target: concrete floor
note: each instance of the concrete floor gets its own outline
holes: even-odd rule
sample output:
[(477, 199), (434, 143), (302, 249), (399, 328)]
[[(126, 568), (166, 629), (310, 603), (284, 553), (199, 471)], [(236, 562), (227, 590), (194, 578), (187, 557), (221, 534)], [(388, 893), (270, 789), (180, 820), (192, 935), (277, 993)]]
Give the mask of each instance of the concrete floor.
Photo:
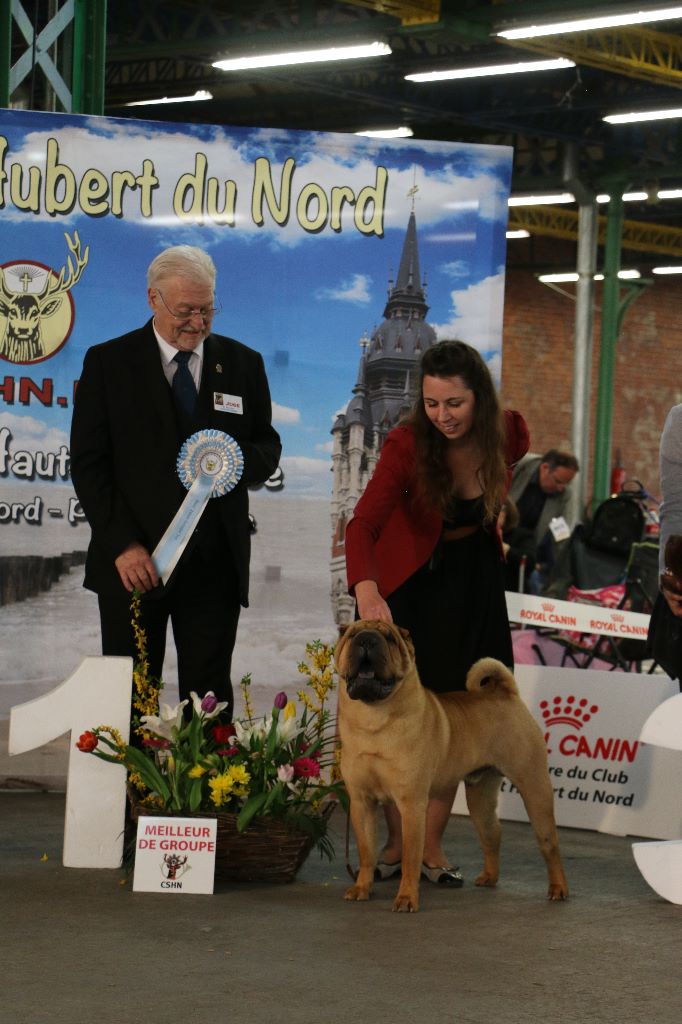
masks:
[(471, 883), (481, 863), (470, 820), (454, 815), (448, 827), (447, 847), (454, 852), (467, 880), (463, 890), (447, 892), (423, 882), (421, 911), (416, 916), (390, 913), (397, 881), (381, 882), (369, 904), (347, 904), (342, 898), (346, 884), (343, 817), (338, 812), (333, 822), (337, 854), (331, 865), (313, 853), (292, 885), (218, 884), (214, 896), (134, 894), (122, 871), (65, 870), (61, 864), (64, 798), (60, 793), (0, 790), (0, 1024), (133, 1024), (198, 1024), (203, 1021), (362, 1024), (535, 1024), (645, 1024), (678, 1024), (681, 1012), (682, 909), (659, 899), (640, 877), (631, 853), (631, 839), (563, 828), (560, 839), (572, 897), (565, 905), (546, 902), (544, 868), (528, 825), (504, 822), (503, 873), (497, 890), (477, 890)]

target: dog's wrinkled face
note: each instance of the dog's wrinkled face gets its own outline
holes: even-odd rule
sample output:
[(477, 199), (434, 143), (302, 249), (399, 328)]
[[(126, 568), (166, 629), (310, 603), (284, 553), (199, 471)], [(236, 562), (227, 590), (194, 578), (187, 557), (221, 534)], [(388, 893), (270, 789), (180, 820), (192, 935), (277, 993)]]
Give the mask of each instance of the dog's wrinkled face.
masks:
[(383, 700), (390, 696), (414, 663), (414, 650), (408, 631), (389, 623), (377, 620), (360, 620), (350, 625), (337, 645), (336, 658), (338, 672), (345, 681), (348, 695), (351, 699), (371, 703)]

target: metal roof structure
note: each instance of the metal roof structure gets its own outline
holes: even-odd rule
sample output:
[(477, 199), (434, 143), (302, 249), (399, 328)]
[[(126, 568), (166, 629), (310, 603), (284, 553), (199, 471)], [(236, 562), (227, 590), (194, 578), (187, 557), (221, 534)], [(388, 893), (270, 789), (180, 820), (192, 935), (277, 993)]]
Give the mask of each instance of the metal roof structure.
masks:
[[(421, 0), (144, 0), (117, 0), (107, 5), (104, 113), (113, 116), (342, 132), (407, 125), (417, 138), (511, 145), (514, 149), (513, 193), (533, 193), (564, 190), (569, 179), (589, 196), (612, 191), (639, 192), (640, 199), (626, 204), (625, 241), (645, 264), (681, 255), (682, 245), (682, 199), (665, 195), (682, 188), (682, 137), (679, 118), (621, 125), (604, 122), (605, 115), (682, 107), (682, 9), (675, 18), (664, 17), (674, 5), (668, 0), (645, 5), (634, 0)], [(361, 40), (386, 42), (392, 53), (372, 58), (243, 71), (221, 71), (212, 65), (221, 58), (349, 44)], [(497, 34), (506, 29), (576, 16), (596, 16), (660, 8), (656, 22), (511, 40)], [(405, 76), (451, 68), (465, 69), (562, 56), (576, 66), (530, 73), (417, 83)], [(509, 225), (557, 238), (577, 238), (575, 207), (513, 207)], [(43, 109), (38, 75), (25, 81), (12, 102)], [(27, 47), (19, 26), (12, 26), (12, 61)], [(212, 98), (190, 103), (170, 102), (205, 89)], [(127, 104), (164, 98), (168, 100), (148, 107)]]

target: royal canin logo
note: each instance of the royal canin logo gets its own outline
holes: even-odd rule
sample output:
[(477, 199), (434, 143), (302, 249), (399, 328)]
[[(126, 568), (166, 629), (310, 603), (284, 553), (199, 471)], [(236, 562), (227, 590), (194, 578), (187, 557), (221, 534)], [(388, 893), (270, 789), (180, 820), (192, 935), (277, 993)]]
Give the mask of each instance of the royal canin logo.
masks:
[(639, 747), (639, 741), (630, 741), (620, 738), (612, 738), (598, 737), (594, 739), (577, 734), (600, 710), (598, 705), (592, 703), (586, 698), (578, 698), (573, 695), (563, 697), (558, 695), (553, 698), (540, 700), (539, 705), (548, 753), (552, 753), (550, 728), (563, 725), (569, 726), (571, 731), (561, 735), (555, 745), (558, 753), (571, 758), (580, 756), (592, 759), (633, 763)]
[(598, 705), (591, 704), (585, 697), (577, 701), (575, 697), (571, 695), (566, 698), (555, 696), (552, 701), (542, 700), (539, 705), (544, 723), (547, 727), (559, 724), (568, 724), (577, 729), (582, 729), (583, 725), (590, 721), (591, 717), (599, 711)]

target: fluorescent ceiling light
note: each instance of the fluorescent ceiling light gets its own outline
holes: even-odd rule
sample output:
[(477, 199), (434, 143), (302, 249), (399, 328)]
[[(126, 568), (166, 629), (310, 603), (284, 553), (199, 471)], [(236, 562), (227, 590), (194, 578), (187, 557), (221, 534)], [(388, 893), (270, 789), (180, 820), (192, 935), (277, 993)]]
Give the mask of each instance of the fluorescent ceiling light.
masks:
[(406, 80), (417, 82), (429, 82), (442, 80), (463, 79), (506, 75), (511, 74), (575, 67), (575, 62), (565, 58), (554, 58), (550, 59), (474, 67), (410, 74), (405, 76)]
[(529, 206), (551, 204), (562, 204), (575, 202), (575, 196), (571, 193), (565, 192), (559, 194), (543, 195), (511, 196), (508, 201), (508, 206)]
[[(649, 199), (650, 195), (647, 191), (635, 191), (624, 193), (621, 198), (624, 202), (639, 201), (645, 201)], [(669, 199), (682, 198), (682, 189), (674, 189), (670, 190), (662, 190), (657, 192), (656, 197), (660, 199)], [(608, 194), (598, 194), (595, 198), (597, 203), (602, 204), (610, 202), (611, 196)]]
[[(580, 275), (576, 272), (559, 272), (539, 275), (538, 280), (544, 283), (560, 283), (577, 282)], [(618, 278), (624, 280), (641, 278), (641, 273), (637, 270), (634, 269), (630, 270), (622, 270), (618, 272)], [(593, 276), (594, 281), (604, 281), (604, 274), (598, 273)]]
[(656, 267), (652, 268), (652, 274), (665, 275), (682, 274), (682, 265), (678, 266), (666, 266)]
[(524, 229), (519, 229), (517, 230), (510, 230), (506, 231), (506, 239), (518, 239), (530, 237), (530, 233)]
[(670, 108), (672, 109), (644, 112), (634, 112), (619, 114), (608, 115), (603, 118), (604, 121), (613, 124), (619, 124), (641, 122), (669, 119), (682, 118), (682, 108)]
[(200, 90), (191, 95), (172, 97), (167, 97), (131, 102), (124, 105), (130, 107), (140, 105), (151, 105), (208, 100), (214, 99), (212, 93), (205, 90)]
[(577, 282), (579, 279), (579, 275), (574, 272), (568, 272), (564, 273), (552, 273), (539, 275), (538, 280), (544, 283), (554, 283)]
[(412, 129), (406, 126), (401, 126), (396, 128), (379, 130), (364, 130), (353, 133), (359, 136), (364, 136), (374, 138), (403, 138), (412, 137), (413, 133)]
[(391, 48), (383, 42), (376, 41), (368, 44), (269, 54), (214, 61), (212, 66), (225, 71), (234, 71), (333, 61), (374, 57), (391, 54)]
[(644, 10), (638, 10), (623, 14), (604, 15), (588, 18), (577, 18), (549, 23), (542, 25), (530, 25), (498, 31), (496, 35), (508, 39), (520, 39), (567, 33), (585, 32), (589, 30), (640, 24), (656, 21), (676, 19), (682, 18), (682, 6)]

